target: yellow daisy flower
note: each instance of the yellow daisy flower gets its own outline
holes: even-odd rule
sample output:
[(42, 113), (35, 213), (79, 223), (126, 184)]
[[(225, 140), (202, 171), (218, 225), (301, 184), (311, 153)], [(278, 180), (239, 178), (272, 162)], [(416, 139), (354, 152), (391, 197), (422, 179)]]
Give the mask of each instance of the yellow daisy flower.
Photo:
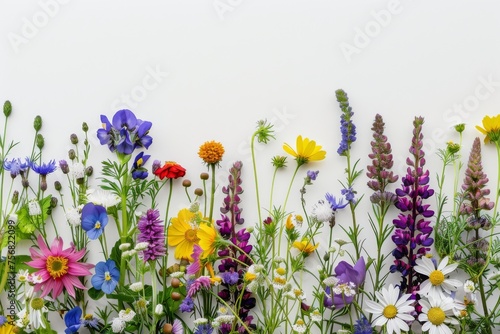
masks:
[(195, 222), (195, 215), (201, 215), (201, 212), (194, 213), (186, 209), (179, 210), (179, 212), (177, 217), (172, 218), (170, 226), (168, 228), (168, 242), (169, 246), (175, 247), (175, 251), (174, 255), (176, 259), (188, 259), (191, 263), (194, 259), (192, 258), (193, 248), (199, 241), (198, 232), (199, 230)]
[(311, 243), (310, 243), (308, 239), (302, 239), (302, 241), (296, 241), (291, 245), (296, 248), (300, 251), (305, 255), (307, 256), (314, 252), (317, 248), (318, 248), (319, 244), (314, 245)]
[(319, 161), (324, 159), (326, 155), (326, 151), (322, 150), (322, 145), (317, 145), (315, 141), (308, 138), (303, 138), (300, 134), (296, 140), (296, 151), (290, 145), (286, 143), (283, 145), (283, 149), (289, 154), (294, 157), (297, 162), (299, 166), (309, 162), (310, 161)]
[(198, 234), (199, 240), (199, 245), (203, 250), (203, 254), (202, 252), (201, 258), (206, 258), (215, 252), (217, 247), (216, 243), (218, 238), (218, 234), (215, 228), (214, 224), (201, 223), (199, 227)]
[(477, 126), (476, 125), (476, 129), (477, 129), (486, 136), (484, 140), (485, 143), (492, 142), (497, 142), (500, 138), (500, 114), (492, 117), (488, 116), (485, 116), (482, 121), (482, 123), (483, 127)]

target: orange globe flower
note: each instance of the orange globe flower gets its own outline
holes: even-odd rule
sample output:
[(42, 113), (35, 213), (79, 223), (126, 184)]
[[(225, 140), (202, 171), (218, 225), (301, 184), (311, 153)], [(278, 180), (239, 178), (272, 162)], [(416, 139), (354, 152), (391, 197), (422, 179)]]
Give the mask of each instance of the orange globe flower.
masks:
[(197, 216), (201, 216), (201, 212), (195, 213), (192, 212), (187, 209), (183, 209), (179, 211), (178, 216), (171, 219), (171, 223), (167, 230), (168, 234), (168, 242), (169, 246), (175, 247), (174, 255), (176, 259), (186, 259), (192, 262), (194, 261), (192, 254), (194, 245), (199, 243), (199, 238), (197, 234), (199, 230), (195, 220)]
[(198, 153), (199, 157), (207, 164), (216, 164), (223, 160), (222, 158), (225, 151), (223, 146), (221, 143), (214, 141), (208, 141), (200, 146)]
[(300, 134), (296, 140), (296, 151), (290, 145), (286, 143), (283, 145), (283, 149), (289, 154), (294, 157), (297, 162), (299, 166), (309, 162), (310, 161), (319, 161), (324, 159), (326, 155), (326, 151), (322, 150), (322, 145), (317, 145), (315, 141), (308, 138), (303, 138)]

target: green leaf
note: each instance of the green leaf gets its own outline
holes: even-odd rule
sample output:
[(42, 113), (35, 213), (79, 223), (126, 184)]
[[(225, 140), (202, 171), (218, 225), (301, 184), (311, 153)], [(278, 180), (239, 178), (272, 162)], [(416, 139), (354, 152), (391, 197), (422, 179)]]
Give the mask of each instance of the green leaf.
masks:
[(32, 273), (32, 272), (36, 271), (35, 269), (26, 264), (26, 262), (28, 262), (32, 260), (31, 256), (25, 255), (16, 255), (15, 258), (15, 266), (16, 272), (19, 272), (21, 270), (27, 270)]
[(93, 287), (89, 289), (88, 290), (87, 292), (89, 297), (94, 300), (98, 300), (104, 296), (105, 294), (102, 290), (98, 290)]

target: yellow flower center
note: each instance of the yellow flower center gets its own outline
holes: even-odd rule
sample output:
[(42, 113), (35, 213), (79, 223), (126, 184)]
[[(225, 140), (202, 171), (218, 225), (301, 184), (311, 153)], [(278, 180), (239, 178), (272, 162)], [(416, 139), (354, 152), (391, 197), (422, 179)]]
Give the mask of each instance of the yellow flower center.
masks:
[(101, 227), (101, 223), (98, 221), (97, 220), (94, 226), (95, 229), (100, 229)]
[(67, 267), (68, 259), (63, 257), (57, 256), (49, 256), (47, 259), (46, 264), (46, 268), (50, 275), (55, 279), (65, 275), (68, 271), (68, 265)]
[(441, 308), (437, 307), (432, 307), (428, 312), (427, 316), (428, 316), (429, 321), (433, 324), (437, 326), (441, 325), (445, 320), (445, 313)]
[(196, 230), (192, 229), (187, 229), (185, 233), (185, 239), (190, 242), (196, 243), (199, 239), (198, 239)]
[(383, 316), (388, 319), (392, 319), (395, 318), (398, 312), (397, 313), (397, 308), (393, 305), (392, 304), (386, 306), (383, 311)]
[(244, 276), (244, 280), (248, 282), (250, 282), (254, 280), (257, 276), (255, 274), (248, 272), (246, 272)]
[(278, 267), (276, 270), (276, 272), (277, 274), (282, 276), (286, 274), (286, 269), (282, 267)]
[(437, 286), (444, 282), (444, 280), (445, 278), (443, 273), (439, 270), (435, 270), (429, 274), (429, 279), (432, 285)]
[(138, 167), (142, 166), (143, 164), (143, 159), (141, 158), (137, 160), (136, 163)]
[(112, 279), (110, 274), (109, 272), (105, 272), (104, 278), (106, 281), (110, 281)]
[(84, 319), (89, 321), (93, 319), (93, 315), (91, 314), (86, 314), (84, 317)]
[(286, 283), (286, 279), (280, 277), (276, 277), (273, 279), (274, 283), (275, 283), (279, 285), (285, 285)]
[(31, 307), (35, 310), (41, 310), (43, 308), (44, 304), (44, 300), (42, 298), (36, 297), (37, 298), (33, 298), (31, 302)]

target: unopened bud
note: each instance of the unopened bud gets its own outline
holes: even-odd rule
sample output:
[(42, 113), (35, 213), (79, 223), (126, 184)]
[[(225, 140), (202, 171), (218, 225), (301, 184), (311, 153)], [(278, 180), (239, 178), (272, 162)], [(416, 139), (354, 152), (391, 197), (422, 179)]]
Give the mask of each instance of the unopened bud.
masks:
[(33, 127), (34, 125), (34, 129), (38, 132), (41, 129), (42, 125), (42, 120), (41, 116), (37, 115), (34, 120)]
[(54, 189), (55, 187), (56, 191), (60, 191), (62, 188), (62, 186), (60, 182), (59, 181), (55, 181), (54, 184)]
[(51, 197), (50, 205), (52, 208), (56, 208), (58, 203), (58, 199), (55, 197)]
[(202, 196), (203, 194), (203, 190), (200, 188), (196, 188), (194, 192), (194, 194), (198, 196)]
[(87, 132), (89, 128), (88, 129), (88, 124), (85, 122), (83, 122), (82, 126), (82, 130), (85, 132)]
[(183, 187), (187, 187), (186, 188), (191, 186), (191, 181), (187, 179), (184, 179), (182, 183)]
[(76, 154), (74, 150), (72, 149), (71, 148), (68, 152), (68, 157), (69, 155), (70, 160), (74, 160), (76, 158)]
[(14, 205), (18, 203), (19, 199), (19, 193), (16, 189), (16, 191), (14, 191), (12, 198), (12, 204)]
[(44, 138), (41, 134), (37, 134), (36, 137), (36, 144), (39, 149), (42, 149), (44, 146)]
[(7, 101), (4, 102), (3, 111), (5, 116), (8, 117), (9, 117), (12, 111), (12, 107), (11, 102), (7, 100)]
[(69, 166), (67, 162), (68, 161), (62, 160), (59, 161), (59, 166), (61, 170), (63, 173), (64, 174), (68, 174), (70, 171)]
[(70, 135), (70, 139), (71, 143), (75, 145), (78, 144), (78, 137), (77, 135), (73, 133), (73, 134)]
[(201, 173), (200, 175), (200, 179), (204, 180), (208, 180), (209, 178), (209, 174), (207, 173)]
[(85, 175), (89, 177), (92, 176), (93, 172), (93, 168), (92, 166), (88, 166), (85, 170)]

